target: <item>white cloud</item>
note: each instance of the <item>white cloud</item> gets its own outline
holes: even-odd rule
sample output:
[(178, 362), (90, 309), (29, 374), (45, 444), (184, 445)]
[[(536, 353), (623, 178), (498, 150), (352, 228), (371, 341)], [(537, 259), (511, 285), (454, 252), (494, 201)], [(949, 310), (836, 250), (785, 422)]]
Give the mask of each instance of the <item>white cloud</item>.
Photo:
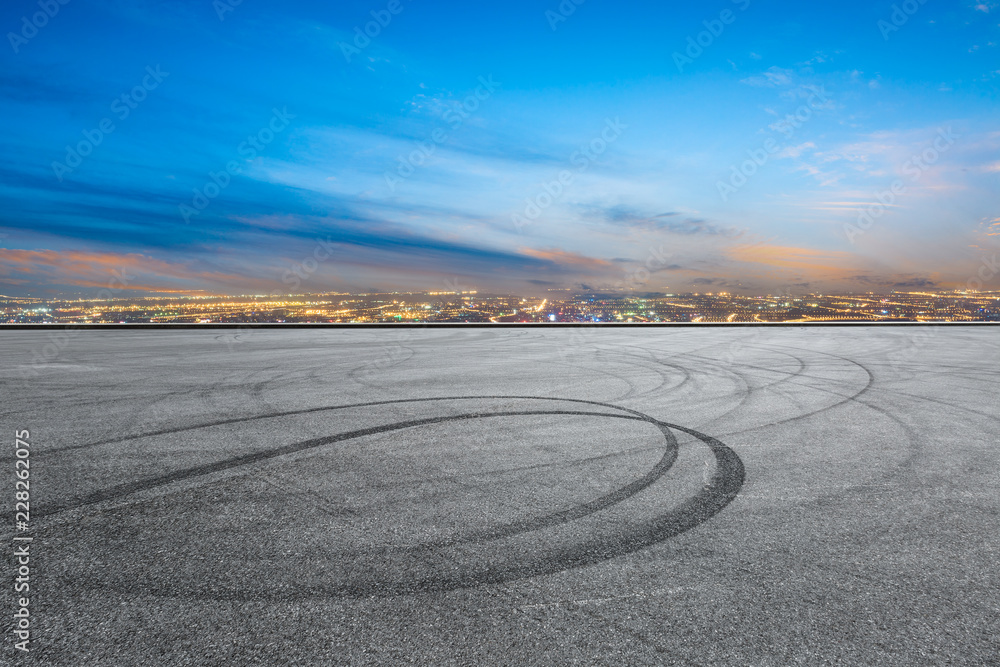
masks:
[(795, 146), (791, 146), (787, 147), (778, 154), (777, 157), (782, 158), (798, 158), (805, 150), (817, 148), (813, 142), (806, 142)]
[(740, 81), (744, 83), (755, 86), (767, 87), (788, 86), (792, 85), (792, 70), (783, 69), (778, 67), (771, 67), (761, 75), (749, 77)]

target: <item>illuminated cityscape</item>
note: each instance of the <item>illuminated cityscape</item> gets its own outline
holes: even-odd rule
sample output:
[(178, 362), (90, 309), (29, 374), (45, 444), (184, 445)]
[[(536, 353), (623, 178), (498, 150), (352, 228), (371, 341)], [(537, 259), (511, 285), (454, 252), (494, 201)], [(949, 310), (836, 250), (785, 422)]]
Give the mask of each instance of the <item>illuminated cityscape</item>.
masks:
[(402, 323), (778, 323), (863, 322), (951, 322), (1000, 321), (1000, 292), (894, 292), (890, 293), (739, 296), (727, 293), (644, 294), (574, 293), (555, 291), (548, 298), (466, 292), (375, 293), (361, 294), (330, 293), (277, 296), (190, 296), (110, 298), (105, 300), (24, 298), (0, 296), (0, 322), (11, 324), (58, 324), (341, 323), (345, 324)]

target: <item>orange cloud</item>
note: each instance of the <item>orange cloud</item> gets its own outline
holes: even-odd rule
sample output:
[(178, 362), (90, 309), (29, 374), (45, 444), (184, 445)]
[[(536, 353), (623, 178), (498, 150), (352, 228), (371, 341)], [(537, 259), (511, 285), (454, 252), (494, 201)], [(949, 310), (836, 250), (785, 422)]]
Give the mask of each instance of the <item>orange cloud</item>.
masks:
[(613, 268), (613, 264), (610, 262), (556, 249), (547, 249), (543, 250), (525, 247), (519, 249), (520, 253), (539, 259), (547, 260), (560, 265), (569, 265), (587, 269), (608, 269)]
[(143, 254), (131, 253), (124, 254), (103, 252), (10, 249), (0, 248), (0, 283), (19, 284), (12, 276), (29, 274), (35, 284), (47, 283), (52, 284), (139, 291), (174, 291), (179, 287), (178, 282), (191, 282), (238, 283), (246, 279), (235, 275), (194, 270), (187, 265), (170, 263)]
[(797, 274), (805, 279), (831, 281), (848, 280), (860, 270), (860, 261), (853, 253), (842, 251), (829, 251), (806, 248), (761, 244), (735, 246), (725, 251), (729, 258), (736, 261), (765, 267), (771, 270)]

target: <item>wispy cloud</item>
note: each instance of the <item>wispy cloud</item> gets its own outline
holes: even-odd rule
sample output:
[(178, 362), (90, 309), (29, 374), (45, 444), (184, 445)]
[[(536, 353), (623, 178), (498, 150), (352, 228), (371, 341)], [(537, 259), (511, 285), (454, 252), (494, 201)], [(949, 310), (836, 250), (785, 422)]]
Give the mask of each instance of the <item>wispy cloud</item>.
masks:
[(585, 256), (575, 253), (552, 248), (544, 249), (537, 249), (524, 247), (519, 250), (527, 256), (551, 262), (557, 265), (592, 270), (601, 270), (614, 268), (610, 261)]
[(648, 232), (659, 231), (687, 236), (698, 235), (729, 237), (739, 237), (743, 232), (735, 227), (718, 225), (701, 218), (694, 217), (673, 211), (660, 213), (646, 213), (636, 208), (623, 205), (616, 205), (611, 207), (589, 206), (581, 207), (586, 218), (597, 220), (616, 227), (621, 227)]
[(248, 276), (195, 269), (189, 264), (168, 262), (144, 254), (77, 251), (0, 249), (0, 274), (8, 281), (27, 274), (37, 284), (43, 284), (89, 288), (105, 288), (112, 284), (116, 290), (137, 291), (175, 291), (179, 289), (191, 290), (203, 285), (223, 286), (236, 286), (247, 282)]
[(742, 79), (741, 82), (752, 86), (765, 87), (771, 87), (788, 86), (792, 85), (794, 72), (789, 69), (783, 69), (777, 66), (773, 66), (760, 74)]

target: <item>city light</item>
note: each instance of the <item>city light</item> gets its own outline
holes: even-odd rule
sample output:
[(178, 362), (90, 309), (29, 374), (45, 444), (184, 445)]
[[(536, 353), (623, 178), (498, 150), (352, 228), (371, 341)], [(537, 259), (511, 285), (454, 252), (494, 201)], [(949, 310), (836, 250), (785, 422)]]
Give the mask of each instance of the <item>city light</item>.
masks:
[(888, 295), (808, 295), (804, 298), (777, 295), (743, 296), (726, 293), (645, 295), (641, 298), (617, 293), (590, 293), (568, 294), (560, 300), (509, 295), (491, 295), (473, 292), (337, 293), (290, 295), (273, 298), (253, 296), (184, 296), (116, 298), (100, 302), (76, 298), (50, 299), (0, 297), (0, 322), (11, 324), (40, 324), (129, 323), (133, 324), (354, 323), (529, 323), (574, 322), (693, 323), (940, 322), (997, 321), (1000, 311), (1000, 292), (893, 293)]

